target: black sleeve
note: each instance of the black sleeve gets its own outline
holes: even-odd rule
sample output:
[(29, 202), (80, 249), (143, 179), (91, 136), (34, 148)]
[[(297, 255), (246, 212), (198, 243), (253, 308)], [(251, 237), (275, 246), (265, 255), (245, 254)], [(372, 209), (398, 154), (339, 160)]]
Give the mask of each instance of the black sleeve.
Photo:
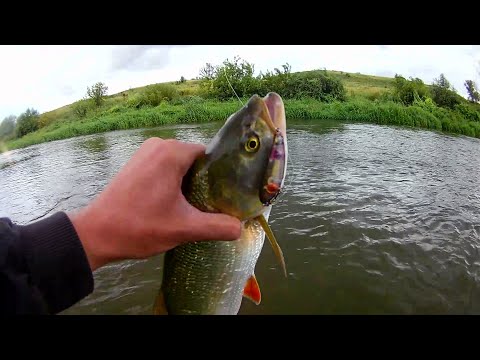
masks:
[(0, 218), (0, 313), (7, 314), (54, 314), (66, 309), (91, 293), (94, 287), (93, 276), (85, 253), (74, 227), (67, 215), (63, 212), (59, 212), (51, 216), (27, 225), (15, 225), (9, 218)]

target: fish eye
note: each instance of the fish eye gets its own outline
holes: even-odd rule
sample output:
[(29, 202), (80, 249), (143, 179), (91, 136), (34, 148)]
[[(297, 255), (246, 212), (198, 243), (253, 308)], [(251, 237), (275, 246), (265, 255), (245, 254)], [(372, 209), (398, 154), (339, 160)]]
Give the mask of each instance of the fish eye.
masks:
[(253, 136), (249, 138), (245, 144), (245, 148), (247, 152), (253, 152), (258, 150), (260, 144), (259, 141), (258, 137), (254, 136)]

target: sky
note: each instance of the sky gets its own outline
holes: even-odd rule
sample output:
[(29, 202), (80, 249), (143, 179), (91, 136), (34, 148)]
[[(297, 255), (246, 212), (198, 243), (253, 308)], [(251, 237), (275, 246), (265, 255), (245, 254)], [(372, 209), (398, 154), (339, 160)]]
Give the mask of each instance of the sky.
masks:
[(84, 97), (88, 87), (100, 81), (108, 85), (108, 95), (113, 94), (136, 87), (162, 82), (179, 80), (183, 75), (187, 80), (197, 77), (201, 68), (207, 63), (218, 66), (226, 59), (232, 60), (236, 55), (254, 65), (256, 74), (290, 63), (292, 72), (319, 69), (323, 69), (392, 77), (397, 73), (407, 78), (416, 76), (429, 84), (443, 72), (461, 96), (467, 97), (464, 81), (468, 79), (473, 80), (480, 86), (480, 45), (450, 45), (446, 46), (430, 45), (350, 45), (200, 45), (92, 45), (57, 45), (53, 46), (39, 45), (0, 45), (0, 121), (10, 115), (19, 115), (29, 108), (33, 108), (42, 113), (70, 104)]

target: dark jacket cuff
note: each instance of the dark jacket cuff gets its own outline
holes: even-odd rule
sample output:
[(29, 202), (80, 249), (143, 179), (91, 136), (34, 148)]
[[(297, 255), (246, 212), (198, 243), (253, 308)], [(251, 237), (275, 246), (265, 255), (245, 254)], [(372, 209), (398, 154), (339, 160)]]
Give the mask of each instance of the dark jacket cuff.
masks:
[(28, 225), (18, 227), (22, 244), (28, 250), (26, 259), (33, 281), (43, 295), (50, 313), (57, 313), (68, 308), (91, 293), (94, 288), (94, 278), (81, 242), (68, 216), (63, 212), (59, 212), (49, 217)]

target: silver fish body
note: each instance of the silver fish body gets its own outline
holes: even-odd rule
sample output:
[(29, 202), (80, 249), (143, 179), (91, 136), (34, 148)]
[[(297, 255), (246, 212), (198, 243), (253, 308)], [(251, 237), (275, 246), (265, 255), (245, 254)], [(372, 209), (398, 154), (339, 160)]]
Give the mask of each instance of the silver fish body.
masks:
[[(241, 237), (235, 241), (221, 242), (221, 241), (193, 243), (178, 247), (166, 254), (165, 259), (165, 269), (168, 273), (165, 278), (164, 289), (169, 289), (164, 296), (168, 296), (168, 313), (183, 315), (233, 315), (237, 314), (241, 306), (245, 284), (253, 273), (264, 244), (265, 233), (257, 220), (247, 220), (243, 225)], [(197, 264), (202, 262), (202, 270), (198, 271)], [(269, 209), (266, 215), (268, 221)]]

